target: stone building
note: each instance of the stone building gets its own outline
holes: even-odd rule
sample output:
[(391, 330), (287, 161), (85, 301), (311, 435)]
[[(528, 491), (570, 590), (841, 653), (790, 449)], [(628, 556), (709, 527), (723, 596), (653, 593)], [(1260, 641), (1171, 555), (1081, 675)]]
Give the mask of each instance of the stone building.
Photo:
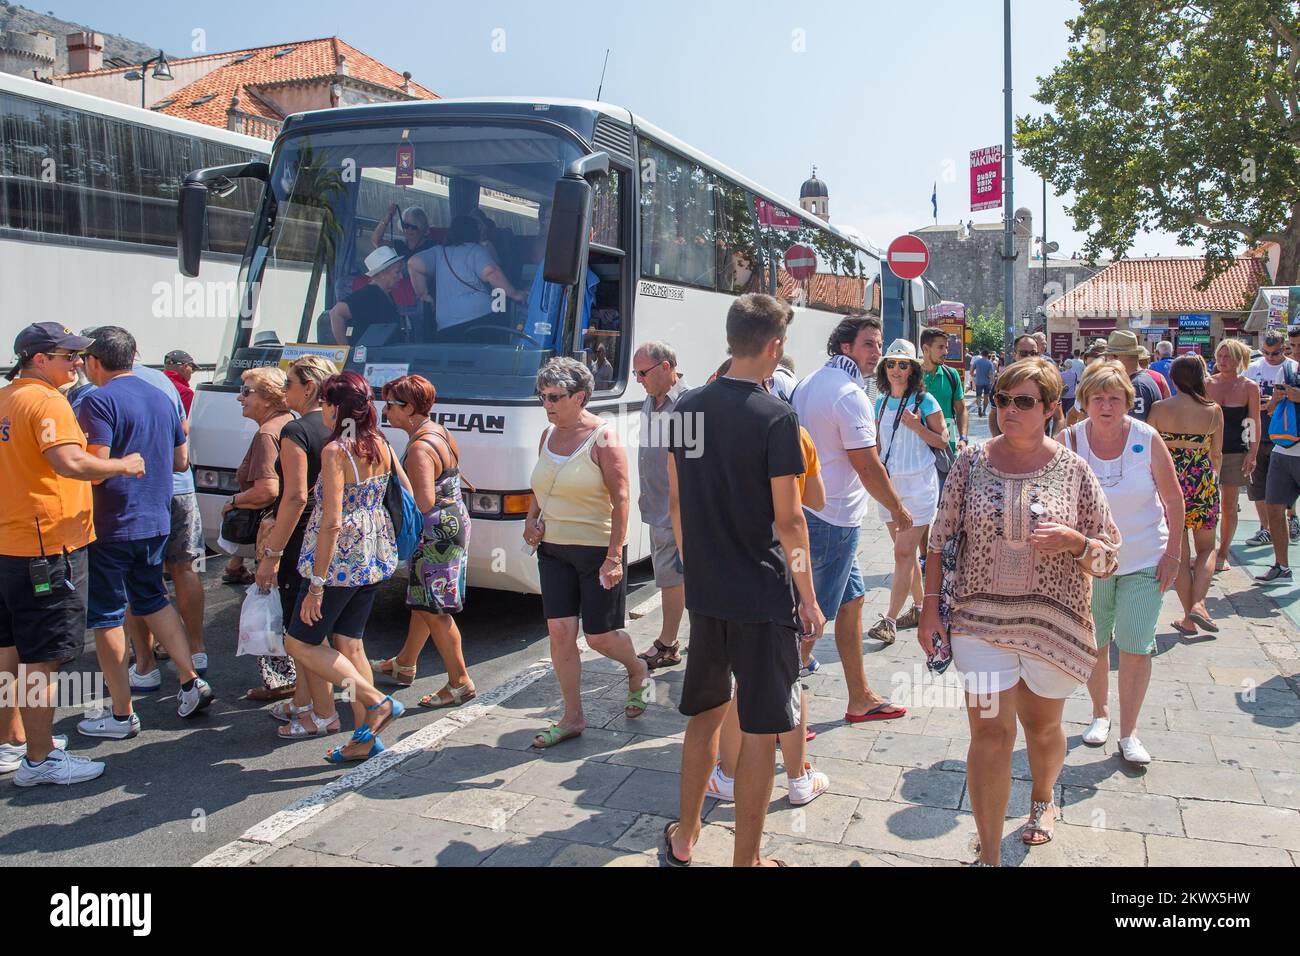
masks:
[(816, 175), (816, 168), (814, 164), (811, 177), (801, 185), (799, 202), (802, 209), (828, 222), (830, 222), (828, 190), (824, 182), (818, 179)]
[(44, 79), (50, 75), (56, 62), (56, 44), (54, 36), (42, 32), (22, 33), (7, 31), (0, 34), (0, 71), (30, 78)]

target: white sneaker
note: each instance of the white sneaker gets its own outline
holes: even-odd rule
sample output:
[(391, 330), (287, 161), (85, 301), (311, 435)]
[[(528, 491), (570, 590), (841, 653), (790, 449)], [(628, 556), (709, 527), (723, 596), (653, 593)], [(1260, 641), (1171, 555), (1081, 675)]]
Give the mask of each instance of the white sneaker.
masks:
[(706, 789), (706, 795), (715, 799), (727, 802), (734, 802), (734, 779), (725, 775), (720, 762), (718, 762), (711, 774)]
[(792, 805), (799, 806), (806, 805), (828, 789), (829, 783), (829, 777), (824, 773), (813, 770), (811, 763), (805, 762), (804, 767), (804, 772), (800, 777), (788, 777), (789, 801)]
[(160, 668), (155, 667), (152, 671), (141, 673), (134, 663), (129, 666), (128, 671), (129, 686), (132, 691), (147, 692), (159, 690), (162, 682)]
[(208, 669), (208, 655), (204, 652), (192, 654), (192, 665), (194, 669), (199, 676), (205, 675)]
[(1122, 758), (1131, 763), (1143, 765), (1149, 764), (1152, 759), (1149, 753), (1136, 736), (1130, 736), (1119, 740)]
[(1099, 746), (1104, 744), (1108, 737), (1110, 726), (1110, 719), (1103, 717), (1094, 718), (1082, 737), (1083, 743), (1093, 746)]
[(108, 710), (80, 721), (77, 726), (78, 732), (85, 736), (121, 740), (133, 738), (139, 734), (141, 727), (139, 716), (133, 712), (127, 721), (120, 721)]
[[(0, 773), (8, 773), (17, 770), (22, 760), (27, 755), (27, 745), (25, 743), (20, 745), (8, 744), (0, 744)], [(53, 745), (56, 750), (65, 750), (69, 739), (63, 735), (53, 737)]]
[(178, 695), (179, 704), (177, 714), (183, 718), (187, 718), (207, 708), (213, 699), (213, 695), (210, 687), (206, 681), (197, 677), (190, 691), (181, 690)]
[(55, 749), (41, 763), (33, 765), (23, 758), (14, 779), (15, 786), (30, 787), (42, 784), (56, 784), (65, 785), (93, 780), (101, 775), (105, 769), (105, 763), (70, 755), (61, 749)]

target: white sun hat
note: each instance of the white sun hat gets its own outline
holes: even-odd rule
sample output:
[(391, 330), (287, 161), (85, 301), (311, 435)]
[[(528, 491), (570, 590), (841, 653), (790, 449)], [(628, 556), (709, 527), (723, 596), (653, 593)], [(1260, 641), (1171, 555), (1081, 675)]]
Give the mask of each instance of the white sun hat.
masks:
[(371, 279), (395, 263), (401, 261), (402, 257), (391, 247), (386, 246), (375, 248), (365, 259), (366, 275)]
[(900, 338), (891, 343), (882, 358), (887, 359), (903, 359), (919, 365), (921, 364), (916, 354), (915, 346), (911, 341)]

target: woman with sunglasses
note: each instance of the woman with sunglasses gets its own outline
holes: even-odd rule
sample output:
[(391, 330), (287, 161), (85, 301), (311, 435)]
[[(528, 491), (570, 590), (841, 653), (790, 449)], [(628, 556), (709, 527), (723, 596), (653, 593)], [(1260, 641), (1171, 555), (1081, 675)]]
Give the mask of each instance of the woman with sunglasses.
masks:
[[(272, 520), (258, 543), (257, 585), (268, 592), (273, 586), (278, 592), (286, 630), (291, 623), (295, 602), (303, 582), (297, 567), (305, 533), (314, 508), (313, 493), (321, 468), (321, 452), (332, 436), (320, 409), (321, 388), (324, 382), (339, 371), (333, 362), (319, 355), (306, 355), (292, 363), (288, 369), (285, 396), (288, 407), (300, 417), (283, 427), (275, 469), (279, 477), (280, 493)], [(289, 725), (279, 729), (280, 736), (291, 739), (311, 735), (321, 735), (339, 729), (331, 685), (299, 667), (299, 679), (292, 701), (274, 705), (270, 715)], [(258, 700), (268, 699), (252, 690), (246, 696)]]
[(1099, 655), (1087, 683), (1094, 716), (1082, 739), (1086, 745), (1102, 746), (1109, 735), (1109, 649), (1112, 639), (1119, 651), (1120, 752), (1125, 760), (1137, 764), (1150, 763), (1151, 757), (1136, 735), (1136, 724), (1150, 678), (1156, 631), (1164, 593), (1174, 584), (1179, 573), (1182, 536), (1169, 530), (1183, 527), (1184, 503), (1172, 457), (1152, 426), (1128, 415), (1137, 397), (1124, 366), (1112, 360), (1090, 365), (1078, 386), (1077, 399), (1088, 418), (1065, 431), (1057, 439), (1086, 460), (1103, 489), (1122, 539), (1115, 575), (1092, 583), (1092, 612)]
[[(877, 383), (882, 397), (875, 404), (880, 459), (913, 519), (913, 527), (901, 532), (884, 506), (878, 504), (880, 517), (885, 522), (893, 543), (894, 569), (887, 612), (867, 633), (887, 645), (894, 643), (898, 629), (918, 626), (924, 596), (918, 549), (936, 512), (940, 488), (933, 449), (945, 449), (949, 443), (946, 422), (940, 403), (925, 388), (923, 369), (911, 341), (900, 339), (891, 343), (876, 371)], [(909, 592), (914, 602), (906, 615), (899, 616)]]
[(537, 549), (544, 613), (547, 620), (553, 666), (564, 698), (564, 713), (559, 722), (535, 737), (533, 747), (547, 748), (579, 736), (586, 727), (581, 696), (581, 664), (577, 643), (579, 616), (590, 647), (627, 668), (629, 689), (624, 712), (627, 719), (638, 717), (646, 710), (649, 670), (624, 630), (626, 595), (624, 552), (629, 512), (628, 458), (614, 431), (585, 407), (595, 386), (593, 374), (582, 362), (564, 356), (550, 360), (537, 374), (537, 389), (550, 423), (539, 440), (539, 457), (531, 478), (533, 498), (523, 532), (526, 546)]
[[(223, 515), (235, 508), (262, 509), (275, 503), (280, 493), (280, 479), (275, 467), (280, 451), (282, 429), (293, 420), (286, 402), (286, 374), (278, 368), (264, 367), (246, 370), (242, 376), (243, 385), (238, 398), (243, 416), (255, 422), (258, 428), (236, 473), (240, 491), (226, 502), (222, 509)], [(291, 657), (258, 656), (257, 660), (263, 687), (247, 692), (259, 700), (276, 700), (291, 696), (294, 692), (297, 674)], [(239, 580), (231, 582), (246, 585), (254, 580), (239, 558)]]
[(1097, 655), (1091, 612), (1091, 580), (1114, 573), (1120, 537), (1098, 480), (1081, 457), (1046, 436), (1045, 425), (1057, 411), (1063, 384), (1055, 365), (1039, 357), (1010, 364), (998, 378), (994, 399), (1002, 420), (1003, 435), (962, 453), (946, 481), (929, 541), (924, 605), (917, 638), (928, 656), (935, 652), (942, 626), (939, 610), (945, 542), (958, 534), (959, 549), (950, 624), (952, 659), (964, 678), (970, 739), (967, 761), (968, 786), (979, 838), (979, 865), (999, 866), (1002, 835), (1011, 788), (1012, 757), (1019, 723), (1024, 732), (1033, 779), (1028, 821), (1020, 837), (1027, 846), (1051, 841), (1059, 814), (1052, 797), (1067, 749), (1061, 721), (1065, 700), (1091, 676)]
[(465, 665), (460, 632), (452, 615), (464, 609), (471, 518), (462, 497), (458, 446), (444, 427), (428, 418), (437, 393), (432, 383), (418, 375), (406, 375), (385, 384), (382, 390), (388, 422), (406, 432), (409, 438), (403, 465), (424, 520), (420, 541), (411, 558), (406, 602), (412, 611), (406, 642), (395, 658), (369, 662), (376, 671), (404, 687), (415, 681), (418, 657), (430, 635), (447, 669), (448, 683), (441, 689), (420, 699), (420, 705), (432, 709), (458, 706), (475, 698), (476, 692)]
[[(1205, 602), (1214, 571), (1217, 523), (1220, 509), (1219, 474), (1222, 468), (1222, 451), (1224, 435), (1224, 412), (1206, 393), (1208, 373), (1200, 355), (1181, 355), (1170, 365), (1170, 374), (1177, 392), (1173, 397), (1154, 403), (1147, 420), (1158, 432), (1171, 453), (1182, 490), (1185, 507), (1182, 559), (1177, 582), (1177, 590), (1185, 616), (1172, 626), (1186, 636), (1196, 635), (1199, 628), (1214, 634), (1220, 628), (1209, 616)], [(1194, 559), (1186, 540), (1188, 531), (1196, 553)]]

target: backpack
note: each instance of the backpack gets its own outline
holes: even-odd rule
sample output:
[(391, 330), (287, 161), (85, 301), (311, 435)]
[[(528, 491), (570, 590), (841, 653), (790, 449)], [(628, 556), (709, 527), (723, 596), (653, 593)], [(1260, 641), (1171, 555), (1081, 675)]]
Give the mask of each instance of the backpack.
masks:
[[(1269, 438), (1277, 447), (1288, 448), (1300, 441), (1300, 424), (1297, 420), (1297, 411), (1295, 403), (1288, 399), (1282, 399), (1274, 410), (1269, 423)], [(1296, 388), (1296, 381), (1289, 361), (1283, 365), (1282, 382), (1289, 387)]]
[(399, 560), (408, 560), (418, 545), (423, 529), (423, 517), (413, 496), (396, 477), (397, 461), (396, 456), (390, 443), (389, 448), (391, 460), (389, 479), (385, 492), (384, 506), (389, 515), (394, 527), (396, 547)]

